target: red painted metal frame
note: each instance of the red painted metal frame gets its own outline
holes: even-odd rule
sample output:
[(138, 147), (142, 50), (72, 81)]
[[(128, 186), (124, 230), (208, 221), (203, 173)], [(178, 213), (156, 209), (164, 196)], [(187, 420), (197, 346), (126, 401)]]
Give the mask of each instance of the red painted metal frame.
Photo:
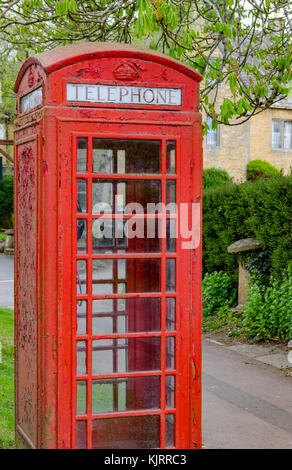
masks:
[[(201, 202), (202, 144), (200, 116), (197, 112), (199, 74), (169, 58), (131, 47), (94, 46), (90, 43), (87, 50), (85, 45), (57, 49), (28, 60), (21, 69), (16, 85), (19, 98), (42, 84), (44, 106), (20, 116), (16, 123), (15, 206), (16, 257), (15, 274), (18, 282), (23, 267), (18, 264), (18, 250), (22, 249), (19, 220), (22, 216), (18, 209), (19, 205), (18, 195), (22, 182), (18, 177), (19, 156), (18, 149), (36, 135), (36, 156), (37, 166), (35, 194), (37, 198), (36, 217), (36, 245), (35, 288), (37, 301), (35, 351), (37, 366), (37, 400), (30, 405), (37, 415), (35, 434), (30, 434), (23, 422), (20, 398), (30, 384), (17, 366), (16, 379), (16, 397), (18, 402), (16, 417), (17, 433), (21, 447), (72, 448), (76, 446), (76, 420), (87, 420), (87, 447), (91, 448), (91, 419), (121, 416), (137, 416), (157, 414), (160, 418), (160, 447), (165, 449), (165, 414), (175, 414), (175, 448), (201, 448), (201, 242), (195, 250), (183, 250), (181, 234), (176, 240), (176, 253), (166, 253), (166, 239), (161, 239), (161, 253), (126, 253), (92, 254), (91, 236), (87, 236), (87, 254), (77, 254), (76, 221), (81, 218), (87, 221), (87, 235), (92, 232), (92, 220), (99, 215), (88, 213), (92, 203), (92, 178), (119, 180), (161, 180), (161, 202), (166, 201), (166, 180), (176, 180), (176, 203)], [(93, 259), (161, 259), (161, 292), (110, 294), (107, 298), (161, 298), (161, 331), (92, 336), (92, 300), (106, 297), (92, 294), (91, 276)], [(144, 67), (142, 80), (137, 80), (129, 85), (182, 87), (183, 91), (183, 105), (180, 110), (171, 110), (159, 105), (153, 109), (147, 106), (105, 106), (81, 104), (72, 106), (64, 101), (63, 84), (84, 69), (93, 74), (97, 64), (101, 64), (105, 83), (110, 83), (113, 68), (119, 59), (133, 59)], [(76, 339), (87, 341), (87, 375), (77, 377), (90, 382), (90, 378), (161, 376), (161, 407), (156, 410), (123, 411), (92, 415), (91, 404), (91, 387), (87, 386), (87, 414), (76, 416)], [(131, 139), (148, 139), (161, 141), (161, 174), (150, 175), (76, 173), (76, 137), (88, 137), (88, 166), (92, 158), (92, 138)], [(161, 337), (161, 369), (156, 371), (119, 373), (92, 376), (92, 339), (113, 338), (136, 338), (141, 337)], [(77, 298), (87, 300), (87, 335), (76, 336), (76, 263), (79, 258), (87, 260), (87, 294)], [(22, 314), (18, 302), (20, 290), (27, 288), (16, 281), (16, 367), (23, 336)], [(76, 191), (77, 177), (87, 181), (87, 213), (76, 213)], [(166, 297), (176, 298), (176, 329), (167, 332), (165, 323)], [(168, 140), (176, 140), (176, 174), (166, 174), (166, 144)], [(176, 260), (176, 292), (166, 292), (166, 262), (168, 258)], [(175, 375), (175, 408), (166, 408), (164, 376)], [(166, 337), (175, 337), (176, 366), (174, 370), (166, 370)], [(88, 83), (96, 81), (93, 75), (77, 81)], [(112, 218), (127, 218), (127, 215), (113, 215)], [(29, 75), (35, 77), (32, 87), (29, 81)], [(163, 218), (163, 214), (155, 214), (154, 218)]]
[[(107, 413), (95, 415), (93, 419), (112, 417), (157, 414), (161, 415), (161, 434), (160, 447), (165, 448), (165, 429), (164, 414), (175, 413), (176, 409), (165, 409), (165, 375), (176, 375), (176, 370), (165, 370), (166, 337), (176, 337), (176, 331), (166, 332), (165, 327), (166, 297), (176, 297), (175, 293), (166, 293), (166, 258), (177, 258), (176, 254), (170, 253), (166, 256), (166, 238), (162, 238), (162, 248), (161, 253), (154, 253), (126, 254), (106, 254), (92, 255), (91, 237), (87, 238), (89, 256), (77, 255), (76, 236), (73, 245), (72, 259), (87, 259), (87, 274), (88, 296), (79, 296), (71, 301), (75, 312), (76, 300), (82, 298), (88, 298), (87, 305), (89, 309), (88, 321), (89, 330), (87, 335), (78, 336), (78, 340), (87, 340), (88, 362), (87, 368), (89, 373), (85, 376), (78, 376), (78, 380), (95, 379), (103, 379), (114, 378), (116, 374), (111, 374), (92, 376), (91, 372), (91, 344), (93, 339), (152, 337), (161, 337), (161, 372), (129, 372), (125, 374), (117, 373), (118, 377), (141, 377), (157, 375), (161, 376), (161, 406), (157, 411), (147, 410)], [(126, 333), (107, 335), (91, 335), (91, 299), (104, 299), (104, 295), (92, 295), (90, 277), (92, 272), (90, 259), (132, 259), (137, 257), (145, 259), (161, 258), (161, 281), (162, 291), (155, 294), (161, 298), (161, 332), (157, 333), (152, 332)], [(76, 168), (77, 155), (74, 149), (73, 154), (73, 175), (76, 174), (75, 181), (72, 186), (73, 190), (73, 207), (77, 207), (76, 193), (77, 195), (76, 180), (86, 175), (87, 181), (88, 195), (90, 195), (87, 210), (92, 206), (91, 196), (92, 192), (92, 179), (96, 178), (108, 180), (114, 176), (122, 182), (128, 179), (145, 180), (145, 174), (123, 175), (96, 174), (89, 171), (87, 174), (77, 173)], [(166, 140), (163, 139), (161, 149), (161, 173), (154, 176), (158, 179), (162, 182), (161, 202), (166, 204), (166, 181), (176, 179), (176, 175), (166, 174)], [(90, 408), (91, 402), (91, 380), (87, 380), (87, 401), (89, 409), (86, 415), (78, 416), (78, 420), (87, 419), (88, 447), (91, 448), (90, 433), (92, 417)], [(105, 298), (136, 298), (153, 297), (152, 293), (144, 293), (135, 294), (108, 294)], [(91, 233), (92, 221), (93, 217), (90, 213), (84, 214), (75, 213), (73, 217), (72, 226), (76, 226), (76, 220), (82, 218), (88, 220), (88, 234)], [(88, 168), (92, 168), (92, 137), (105, 138), (101, 130), (100, 134), (91, 136), (88, 143)], [(138, 136), (111, 132), (110, 137), (114, 139), (120, 138), (137, 139)], [(139, 135), (139, 139), (146, 140), (152, 140), (157, 139), (158, 135), (153, 135), (149, 132), (145, 135)], [(72, 397), (73, 403), (76, 404), (76, 387), (74, 385)], [(77, 368), (74, 362), (72, 384), (77, 380), (74, 372)], [(76, 136), (73, 140), (73, 149), (77, 148)], [(88, 137), (89, 133), (85, 134), (78, 134), (79, 137)], [(73, 357), (76, 358), (76, 349), (73, 345)], [(74, 276), (77, 272), (73, 272), (72, 285), (74, 285)], [(76, 447), (76, 442), (73, 435), (73, 447)], [(73, 417), (73, 429), (75, 429), (75, 417)], [(148, 179), (154, 179), (152, 175), (147, 175)], [(128, 217), (119, 215), (119, 219)], [(161, 219), (166, 220), (162, 213)], [(145, 214), (141, 218), (148, 218)], [(115, 218), (114, 213), (110, 217)], [(75, 326), (77, 321), (75, 316)]]

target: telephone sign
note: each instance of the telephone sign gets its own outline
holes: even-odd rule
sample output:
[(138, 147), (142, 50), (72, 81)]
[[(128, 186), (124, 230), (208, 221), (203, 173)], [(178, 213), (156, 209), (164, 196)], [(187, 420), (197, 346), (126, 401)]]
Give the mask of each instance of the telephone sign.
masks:
[(167, 105), (168, 106), (181, 106), (181, 89), (167, 88), (146, 87), (111, 85), (85, 84), (81, 84), (67, 83), (67, 100), (71, 101), (97, 103), (133, 104), (137, 105), (141, 104), (153, 106)]

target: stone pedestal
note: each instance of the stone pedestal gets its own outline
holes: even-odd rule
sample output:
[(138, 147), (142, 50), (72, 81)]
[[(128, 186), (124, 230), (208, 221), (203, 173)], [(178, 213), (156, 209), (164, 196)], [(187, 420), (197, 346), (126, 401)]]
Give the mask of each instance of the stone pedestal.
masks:
[[(238, 307), (244, 304), (247, 300), (248, 282), (249, 276), (247, 271), (240, 261), (239, 262), (238, 287)], [(257, 249), (261, 246), (259, 241), (255, 239), (249, 238), (245, 238), (247, 239), (242, 239), (235, 242), (227, 248), (228, 253), (237, 253), (245, 251), (249, 251)]]
[(248, 284), (249, 276), (247, 271), (243, 265), (239, 262), (238, 283), (238, 305), (244, 305), (247, 299)]
[(14, 253), (14, 230), (12, 229), (8, 229), (10, 230), (6, 230), (7, 237), (6, 237), (4, 245), (4, 254), (9, 255), (13, 255)]

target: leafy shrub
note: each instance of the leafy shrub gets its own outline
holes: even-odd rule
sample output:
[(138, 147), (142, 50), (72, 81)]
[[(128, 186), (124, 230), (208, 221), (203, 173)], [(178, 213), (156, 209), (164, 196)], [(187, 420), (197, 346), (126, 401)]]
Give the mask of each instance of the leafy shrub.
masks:
[[(292, 175), (288, 176), (281, 175), (268, 179), (260, 179), (254, 183), (249, 182), (206, 189), (203, 196), (203, 272), (224, 271), (235, 278), (237, 274), (237, 263), (239, 255), (232, 255), (227, 252), (227, 247), (238, 239), (250, 237), (258, 239), (261, 243), (262, 249), (265, 253), (265, 264), (270, 263), (270, 272), (276, 277), (280, 278), (283, 272), (287, 267), (288, 261), (292, 259), (292, 214), (291, 210), (292, 204)], [(257, 251), (251, 256), (258, 256)]]
[(258, 160), (253, 160), (248, 163), (247, 168), (247, 180), (250, 181), (254, 182), (255, 181), (259, 178), (267, 178), (278, 175), (280, 174), (279, 170), (272, 165), (266, 161)]
[(227, 184), (232, 182), (231, 178), (227, 172), (227, 171), (215, 168), (210, 168), (208, 169), (204, 169), (203, 172), (203, 189), (220, 186)]
[(251, 277), (247, 301), (244, 307), (244, 314), (243, 323), (245, 328), (248, 333), (248, 337), (260, 340), (274, 339), (285, 340), (292, 338), (292, 270), (288, 270), (284, 274), (281, 280), (271, 277), (270, 282), (267, 286), (259, 285), (255, 276)]
[(1, 183), (0, 181), (0, 226), (7, 227), (11, 227), (11, 216), (13, 212), (13, 175), (4, 175)]
[(272, 267), (272, 266), (269, 254), (267, 250), (262, 250), (258, 249), (251, 252), (243, 252), (240, 257), (242, 263), (250, 274), (253, 275), (255, 274), (257, 278), (257, 282), (261, 285), (266, 285), (269, 283)]
[(210, 315), (214, 313), (218, 310), (224, 307), (231, 305), (235, 299), (236, 291), (232, 286), (232, 282), (230, 278), (226, 273), (220, 272), (214, 272), (210, 274), (206, 274), (202, 282), (203, 300), (203, 309), (204, 315)]

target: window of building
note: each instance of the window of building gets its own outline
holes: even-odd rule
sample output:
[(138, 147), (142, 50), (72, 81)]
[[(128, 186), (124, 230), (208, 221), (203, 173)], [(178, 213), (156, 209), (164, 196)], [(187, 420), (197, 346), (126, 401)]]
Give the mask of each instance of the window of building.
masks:
[(5, 139), (5, 125), (2, 123), (0, 123), (0, 139)]
[(272, 120), (272, 149), (279, 149), (292, 150), (292, 121), (276, 120)]
[(206, 145), (209, 146), (218, 146), (219, 144), (219, 139), (218, 128), (216, 129), (212, 129), (212, 118), (209, 116), (207, 116), (206, 122), (209, 128), (207, 131), (206, 140)]

